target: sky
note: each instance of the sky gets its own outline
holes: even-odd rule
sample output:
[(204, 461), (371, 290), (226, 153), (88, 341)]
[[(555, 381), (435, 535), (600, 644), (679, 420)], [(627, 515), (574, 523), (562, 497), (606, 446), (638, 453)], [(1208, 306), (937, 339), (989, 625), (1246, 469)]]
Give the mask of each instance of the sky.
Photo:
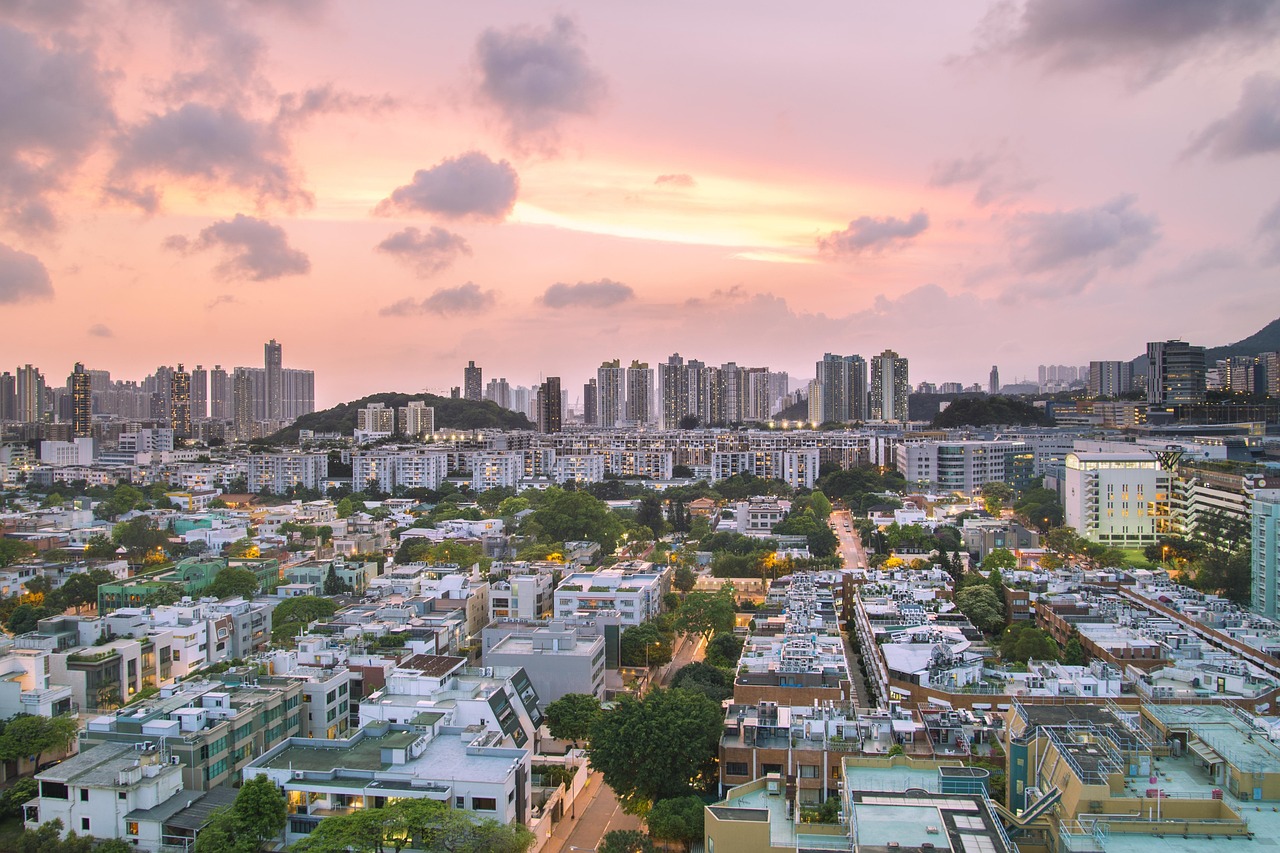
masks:
[(604, 359), (658, 363), (670, 355), (788, 371), (797, 387), (825, 352), (871, 356), (889, 347), (910, 359), (911, 381), (983, 383), (994, 363), (1005, 382), (1035, 374), (1037, 365), (1134, 358), (1149, 340), (1180, 338), (1211, 347), (1241, 339), (1280, 315), (1280, 0), (977, 0), (970, 2), (486, 2), (295, 0), (0, 0), (0, 367), (33, 362), (58, 383), (76, 361), (136, 380), (163, 364), (260, 365), (266, 339), (281, 341), (285, 367), (313, 368), (321, 407), (382, 390), (449, 392), (469, 359), (516, 385), (558, 374), (572, 394)]

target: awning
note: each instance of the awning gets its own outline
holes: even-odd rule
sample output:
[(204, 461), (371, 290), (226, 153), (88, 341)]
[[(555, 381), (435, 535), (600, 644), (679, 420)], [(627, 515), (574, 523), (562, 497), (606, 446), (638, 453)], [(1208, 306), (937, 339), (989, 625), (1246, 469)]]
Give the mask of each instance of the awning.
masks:
[(1202, 741), (1195, 739), (1190, 742), (1189, 749), (1192, 753), (1205, 762), (1210, 765), (1223, 763), (1224, 759), (1211, 747)]

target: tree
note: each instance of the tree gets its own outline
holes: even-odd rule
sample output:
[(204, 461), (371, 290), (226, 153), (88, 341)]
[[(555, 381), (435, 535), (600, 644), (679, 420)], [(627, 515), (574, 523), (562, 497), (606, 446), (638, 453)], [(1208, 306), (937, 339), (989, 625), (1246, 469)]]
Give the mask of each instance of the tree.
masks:
[(679, 591), (688, 593), (693, 589), (696, 584), (697, 577), (695, 572), (688, 565), (678, 565), (674, 571), (672, 579), (672, 585)]
[(680, 668), (672, 679), (671, 688), (687, 690), (699, 693), (718, 703), (733, 696), (733, 678), (723, 670), (707, 662), (693, 662)]
[(1076, 666), (1084, 665), (1087, 661), (1083, 646), (1078, 631), (1073, 627), (1071, 632), (1064, 647), (1062, 658), (1062, 662), (1067, 665)]
[(999, 516), (1004, 505), (1014, 497), (1014, 489), (1008, 484), (1001, 481), (989, 481), (981, 486), (981, 493), (986, 511), (993, 516)]
[(982, 583), (968, 586), (956, 593), (955, 602), (957, 606), (969, 619), (974, 626), (987, 633), (995, 633), (1004, 623), (1004, 603), (990, 586)]
[(655, 839), (680, 843), (686, 851), (690, 849), (693, 843), (701, 841), (704, 836), (704, 825), (705, 805), (699, 797), (691, 795), (683, 797), (660, 800), (654, 803), (646, 818), (650, 834)]
[[(598, 853), (656, 853), (656, 848), (649, 836), (637, 830), (612, 830), (603, 836), (599, 845), (596, 849)], [(685, 416), (681, 421), (681, 429), (687, 429), (697, 428), (697, 416)], [(684, 425), (691, 417), (694, 423), (690, 426)]]
[(734, 667), (739, 660), (744, 643), (743, 639), (730, 632), (726, 632), (714, 636), (707, 644), (705, 654), (705, 661), (717, 667), (730, 668)]
[(553, 487), (546, 490), (541, 503), (526, 521), (527, 529), (543, 542), (558, 542), (588, 540), (598, 542), (606, 553), (614, 551), (624, 528), (617, 515), (609, 511), (604, 502), (583, 491), (567, 491)]
[(1033, 487), (1024, 492), (1014, 505), (1015, 512), (1024, 524), (1044, 534), (1054, 527), (1061, 525), (1063, 520), (1063, 508), (1056, 491), (1039, 487)]
[(69, 749), (79, 730), (79, 721), (73, 716), (48, 717), (28, 715), (18, 715), (8, 720), (0, 734), (0, 759), (14, 761), (26, 757), (32, 757), (33, 764), (39, 769), (42, 754)]
[(337, 609), (336, 603), (329, 599), (317, 596), (300, 596), (286, 599), (272, 611), (272, 640), (280, 640), (296, 634), (312, 622), (333, 615)]
[(334, 565), (330, 564), (323, 583), (322, 593), (326, 596), (333, 596), (352, 592), (351, 588), (349, 584), (338, 577), (336, 573), (336, 569)]
[(1001, 657), (1005, 661), (1025, 663), (1029, 660), (1057, 660), (1060, 652), (1056, 643), (1048, 633), (1028, 623), (1016, 623), (1007, 627), (999, 639), (999, 649)]
[(621, 664), (625, 666), (662, 666), (671, 661), (673, 653), (671, 637), (665, 633), (652, 621), (647, 621), (638, 625), (630, 626), (623, 631), (620, 640), (620, 650)]
[(78, 611), (82, 606), (96, 605), (98, 598), (98, 587), (102, 584), (113, 582), (114, 578), (109, 571), (102, 569), (94, 569), (87, 572), (76, 573), (67, 578), (60, 590), (61, 601), (65, 606), (74, 607)]
[(1001, 548), (997, 548), (989, 552), (982, 562), (982, 568), (989, 570), (1006, 570), (1015, 569), (1017, 565), (1017, 558), (1007, 549)]
[(665, 517), (662, 500), (655, 494), (650, 493), (644, 496), (641, 500), (636, 513), (636, 521), (639, 526), (649, 528), (653, 533), (655, 537), (660, 537), (669, 526)]
[(249, 538), (241, 538), (225, 546), (224, 553), (229, 558), (255, 558), (259, 556), (259, 547)]
[(680, 634), (700, 636), (709, 640), (714, 634), (732, 631), (735, 623), (736, 612), (731, 585), (727, 583), (714, 593), (704, 592), (692, 592), (686, 595), (675, 618), (675, 628)]
[(612, 709), (602, 714), (593, 727), (589, 752), (591, 765), (600, 772), (630, 813), (642, 812), (657, 800), (684, 796), (715, 781), (715, 760), (723, 727), (723, 715), (720, 705), (700, 694), (682, 690), (654, 689), (642, 701), (624, 695)]
[(343, 815), (328, 817), (317, 826), (314, 831), (292, 847), (293, 853), (381, 853), (388, 848), (398, 853), (406, 847), (451, 853), (524, 853), (535, 840), (531, 832), (519, 824), (503, 825), (465, 811), (452, 809), (434, 800), (405, 798), (396, 800), (381, 808), (368, 807)]
[(578, 742), (589, 737), (591, 729), (601, 712), (600, 701), (593, 695), (577, 693), (568, 693), (548, 705), (544, 711), (548, 729), (555, 739), (572, 741), (577, 746)]
[(210, 824), (197, 837), (193, 853), (255, 853), (264, 849), (268, 842), (278, 838), (285, 826), (287, 815), (286, 802), (279, 788), (267, 776), (256, 776), (244, 783), (231, 806), (215, 814)]
[(33, 777), (19, 777), (0, 797), (0, 817), (8, 818), (21, 816), (23, 804), (38, 796), (39, 792), (39, 785)]
[(5, 623), (6, 629), (15, 636), (32, 632), (37, 629), (39, 620), (52, 616), (58, 615), (61, 611), (48, 606), (29, 604), (19, 604), (12, 612)]
[(1045, 535), (1044, 543), (1047, 548), (1065, 557), (1075, 556), (1081, 553), (1086, 542), (1072, 528), (1063, 526), (1052, 529)]
[(259, 587), (258, 576), (250, 570), (231, 566), (227, 566), (219, 570), (211, 584), (205, 589), (204, 594), (221, 599), (239, 596), (244, 597), (252, 597)]
[(113, 539), (117, 545), (126, 548), (128, 562), (134, 565), (142, 564), (151, 556), (159, 552), (168, 542), (167, 533), (157, 528), (154, 519), (148, 516), (141, 516), (116, 525), (113, 531)]
[(0, 568), (7, 568), (35, 554), (35, 548), (29, 544), (16, 539), (0, 538)]

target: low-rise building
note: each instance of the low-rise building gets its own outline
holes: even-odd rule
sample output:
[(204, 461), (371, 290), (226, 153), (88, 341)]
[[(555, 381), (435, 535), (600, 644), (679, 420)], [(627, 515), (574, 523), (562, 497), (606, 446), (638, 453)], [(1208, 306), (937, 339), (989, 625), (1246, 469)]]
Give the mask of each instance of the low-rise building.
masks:
[(544, 704), (553, 702), (568, 693), (582, 693), (604, 699), (606, 662), (605, 641), (600, 635), (586, 640), (577, 636), (577, 632), (563, 624), (553, 624), (526, 632), (520, 631), (510, 633), (484, 651), (483, 660), (486, 667), (519, 668), (524, 670)]

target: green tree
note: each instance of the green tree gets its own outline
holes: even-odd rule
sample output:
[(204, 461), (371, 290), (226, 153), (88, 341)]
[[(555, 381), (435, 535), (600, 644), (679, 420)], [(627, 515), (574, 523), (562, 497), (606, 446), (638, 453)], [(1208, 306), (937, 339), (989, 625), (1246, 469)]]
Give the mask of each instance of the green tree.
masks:
[(989, 481), (981, 486), (981, 494), (986, 511), (993, 516), (999, 516), (1002, 509), (1015, 495), (1014, 489), (1007, 483), (1000, 481)]
[(87, 540), (85, 548), (85, 556), (89, 559), (110, 559), (116, 556), (117, 545), (108, 537), (102, 534), (95, 534)]
[(598, 853), (657, 853), (657, 849), (650, 837), (638, 830), (612, 830), (603, 836), (599, 845), (596, 849)]
[(591, 729), (601, 712), (600, 702), (595, 696), (588, 694), (568, 693), (548, 705), (545, 710), (546, 723), (551, 734), (555, 739), (572, 741), (576, 746), (578, 742), (589, 737)]
[(693, 843), (702, 841), (704, 834), (705, 803), (698, 797), (692, 795), (683, 797), (660, 800), (654, 803), (646, 818), (650, 835), (659, 840), (679, 843), (686, 851), (690, 849)]
[(585, 492), (564, 490), (553, 487), (546, 490), (540, 506), (527, 518), (526, 527), (542, 542), (557, 542), (585, 540), (598, 542), (606, 553), (614, 551), (624, 528), (617, 515), (609, 511), (604, 502)]
[(148, 516), (139, 516), (128, 521), (116, 525), (113, 531), (113, 538), (116, 544), (126, 549), (128, 561), (134, 565), (140, 565), (150, 556), (155, 554), (168, 543), (168, 536), (166, 532), (157, 528), (155, 520)]
[(673, 677), (671, 683), (672, 689), (682, 689), (699, 693), (718, 703), (733, 696), (733, 678), (726, 671), (706, 662), (699, 661), (688, 664), (680, 668)]
[(1081, 554), (1086, 543), (1071, 527), (1058, 527), (1049, 531), (1044, 537), (1044, 546), (1064, 557), (1069, 557)]
[(257, 776), (243, 783), (232, 806), (215, 814), (209, 826), (197, 836), (193, 853), (256, 853), (266, 848), (267, 844), (279, 838), (285, 826), (287, 814), (285, 799), (279, 788), (266, 776)]
[(1060, 651), (1056, 643), (1048, 633), (1028, 623), (1016, 623), (1007, 627), (1000, 637), (998, 645), (1001, 657), (1004, 661), (1024, 663), (1030, 660), (1058, 660)]
[(1016, 568), (1017, 564), (1017, 559), (1009, 549), (997, 548), (990, 551), (982, 561), (982, 568), (988, 570), (1008, 570)]
[(253, 596), (259, 588), (258, 576), (251, 570), (228, 566), (223, 568), (218, 572), (213, 581), (205, 590), (203, 594), (221, 599), (239, 596), (248, 598)]
[(60, 590), (62, 603), (66, 606), (75, 608), (79, 610), (82, 606), (96, 605), (98, 598), (98, 587), (103, 584), (112, 582), (115, 578), (110, 572), (104, 569), (93, 569), (88, 571), (74, 574), (67, 578)]
[(974, 626), (987, 633), (994, 633), (1004, 625), (1004, 604), (995, 591), (986, 584), (969, 585), (955, 594), (955, 604)]
[(35, 554), (35, 548), (29, 544), (16, 539), (0, 538), (0, 568), (7, 568)]
[(1015, 513), (1025, 525), (1044, 533), (1063, 523), (1063, 508), (1056, 491), (1039, 487), (1035, 487), (1025, 491), (1014, 504)]
[(31, 757), (35, 766), (39, 769), (41, 757), (46, 753), (67, 750), (79, 732), (79, 721), (73, 716), (48, 717), (29, 715), (18, 715), (8, 720), (0, 734), (0, 759), (14, 761), (26, 757)]
[(655, 537), (660, 537), (670, 526), (666, 520), (662, 499), (655, 494), (650, 493), (642, 497), (636, 513), (636, 521), (639, 526), (649, 528), (653, 533)]
[(705, 654), (705, 661), (714, 666), (724, 668), (731, 668), (736, 665), (740, 657), (744, 644), (743, 639), (730, 632), (716, 634), (707, 644)]
[(11, 613), (5, 623), (6, 629), (15, 636), (32, 632), (37, 629), (39, 620), (52, 616), (58, 615), (61, 611), (48, 606), (27, 604), (19, 604)]
[(317, 596), (301, 596), (286, 599), (272, 611), (272, 638), (278, 641), (291, 637), (314, 621), (331, 616), (336, 612), (337, 606), (332, 600)]
[(33, 777), (20, 777), (7, 789), (0, 796), (0, 817), (6, 818), (19, 817), (22, 813), (22, 806), (39, 795), (39, 785)]
[(656, 623), (651, 620), (626, 628), (622, 633), (620, 640), (620, 663), (625, 666), (661, 666), (670, 662), (673, 654), (671, 636), (661, 630)]
[(735, 623), (736, 611), (731, 584), (726, 584), (714, 593), (706, 592), (691, 592), (685, 596), (675, 617), (675, 628), (680, 634), (700, 636), (709, 640), (714, 634), (732, 631)]
[(832, 505), (826, 496), (820, 491), (814, 491), (809, 495), (808, 502), (808, 506), (813, 512), (816, 517), (825, 522), (828, 518), (832, 510)]
[(1067, 665), (1078, 666), (1084, 665), (1087, 661), (1085, 652), (1078, 631), (1073, 628), (1064, 647), (1062, 658), (1062, 662)]
[(682, 592), (690, 592), (696, 584), (697, 577), (693, 569), (686, 565), (680, 565), (675, 568), (672, 578), (672, 585), (678, 590)]
[(602, 714), (593, 727), (589, 752), (591, 765), (598, 770), (629, 812), (641, 813), (657, 800), (685, 796), (714, 782), (716, 756), (723, 727), (723, 715), (720, 705), (700, 694), (684, 690), (654, 689), (642, 701), (624, 695), (611, 710)]

